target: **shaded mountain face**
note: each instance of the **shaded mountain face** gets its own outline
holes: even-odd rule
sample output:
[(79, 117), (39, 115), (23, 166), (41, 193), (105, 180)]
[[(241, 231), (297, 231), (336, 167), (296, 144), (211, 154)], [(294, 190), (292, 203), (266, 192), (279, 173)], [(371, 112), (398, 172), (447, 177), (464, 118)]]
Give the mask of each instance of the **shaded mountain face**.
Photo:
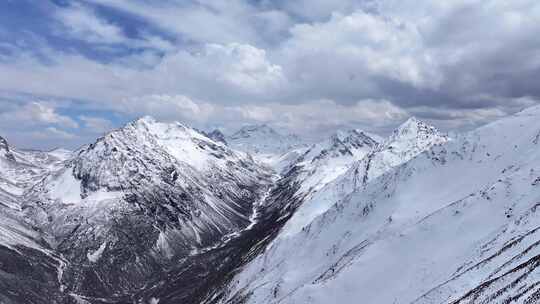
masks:
[(310, 201), (305, 201), (264, 253), (243, 269), (230, 284), (222, 303), (347, 303), (359, 301), (367, 303), (538, 303), (540, 282), (538, 234), (540, 221), (537, 215), (540, 193), (538, 172), (540, 161), (538, 146), (540, 107), (535, 107), (451, 139), (416, 121), (409, 121), (370, 154), (374, 172), (364, 166), (354, 166), (345, 174), (319, 191), (334, 195), (323, 212), (301, 224), (300, 229), (290, 230), (288, 226)]
[(0, 137), (0, 157), (4, 158), (6, 160), (15, 161), (15, 158), (11, 152), (7, 141), (2, 137)]
[(143, 287), (148, 279), (157, 273), (163, 272), (180, 258), (194, 254), (218, 241), (226, 235), (240, 230), (250, 224), (254, 204), (269, 185), (269, 172), (255, 164), (252, 160), (217, 143), (191, 128), (178, 124), (164, 124), (147, 117), (129, 124), (123, 128), (112, 132), (90, 145), (81, 149), (64, 167), (52, 173), (25, 194), (23, 207), (27, 218), (47, 236), (50, 244), (69, 261), (62, 278), (69, 291), (82, 296), (99, 297), (131, 293)]
[(227, 142), (226, 137), (220, 130), (216, 129), (206, 134), (208, 138), (209, 138), (217, 142), (227, 145)]

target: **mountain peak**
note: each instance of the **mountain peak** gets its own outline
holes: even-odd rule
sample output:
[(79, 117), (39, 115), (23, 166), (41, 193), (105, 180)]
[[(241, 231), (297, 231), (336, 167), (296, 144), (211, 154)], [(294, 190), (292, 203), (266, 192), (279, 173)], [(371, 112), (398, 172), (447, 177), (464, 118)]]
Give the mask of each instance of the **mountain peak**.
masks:
[(149, 124), (156, 123), (157, 121), (155, 118), (149, 115), (145, 115), (145, 116), (140, 117), (133, 121), (135, 123), (140, 123)]
[(2, 155), (6, 157), (7, 159), (15, 161), (14, 160), (16, 159), (10, 150), (9, 145), (6, 139), (0, 136), (0, 155)]
[(446, 138), (447, 136), (440, 133), (437, 128), (422, 121), (414, 117), (411, 117), (403, 123), (396, 129), (394, 131), (387, 141), (393, 142), (398, 141), (411, 141), (409, 140), (418, 141), (426, 140), (429, 138)]
[(420, 120), (413, 116), (408, 119), (403, 123), (399, 126), (395, 132), (402, 133), (407, 132), (413, 130), (423, 131), (425, 132), (438, 133), (438, 130), (433, 126), (432, 126), (425, 122)]
[(282, 136), (272, 128), (266, 124), (260, 124), (258, 125), (248, 125), (243, 127), (238, 131), (231, 136), (232, 139), (252, 137), (255, 136), (269, 136), (267, 135), (276, 136)]
[(372, 139), (378, 143), (382, 143), (384, 140), (385, 139), (381, 136), (377, 134), (365, 131), (366, 130), (359, 129), (355, 129), (356, 132), (364, 135)]
[(217, 142), (220, 142), (226, 145), (227, 145), (226, 137), (225, 136), (219, 129), (216, 129), (208, 133), (205, 133), (209, 138)]
[[(192, 138), (203, 139), (208, 137), (202, 132), (176, 121), (174, 122), (162, 122), (157, 120), (151, 116), (144, 116), (124, 126), (121, 130), (132, 129), (136, 130), (139, 132), (148, 133), (158, 138)], [(110, 133), (118, 133), (114, 131)]]
[(414, 117), (411, 117), (397, 128), (384, 143), (380, 146), (378, 150), (384, 150), (388, 149), (394, 151), (394, 153), (411, 153), (414, 155), (436, 144), (444, 143), (448, 140), (448, 136), (439, 132), (438, 129)]
[(340, 130), (330, 137), (330, 140), (335, 144), (341, 145), (350, 146), (357, 148), (365, 146), (370, 147), (374, 147), (379, 143), (364, 132), (360, 130), (353, 129), (346, 131)]
[(0, 150), (2, 150), (9, 151), (9, 147), (8, 143), (6, 139), (0, 136)]

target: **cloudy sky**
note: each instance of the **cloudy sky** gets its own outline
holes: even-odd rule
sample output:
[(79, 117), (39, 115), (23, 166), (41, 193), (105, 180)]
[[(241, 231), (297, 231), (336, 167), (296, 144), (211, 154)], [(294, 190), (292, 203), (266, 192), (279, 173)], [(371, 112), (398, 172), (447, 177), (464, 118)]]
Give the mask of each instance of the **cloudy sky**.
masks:
[(535, 0), (332, 0), (81, 0), (2, 0), (0, 4), (0, 134), (21, 147), (46, 148), (58, 146), (74, 147), (91, 141), (105, 132), (139, 116), (148, 115), (167, 121), (178, 120), (203, 129), (221, 128), (228, 133), (245, 124), (266, 123), (282, 131), (291, 131), (311, 137), (323, 136), (335, 130), (356, 127), (383, 134), (411, 115), (429, 121), (444, 130), (458, 129), (466, 130), (537, 103), (540, 99), (540, 2)]

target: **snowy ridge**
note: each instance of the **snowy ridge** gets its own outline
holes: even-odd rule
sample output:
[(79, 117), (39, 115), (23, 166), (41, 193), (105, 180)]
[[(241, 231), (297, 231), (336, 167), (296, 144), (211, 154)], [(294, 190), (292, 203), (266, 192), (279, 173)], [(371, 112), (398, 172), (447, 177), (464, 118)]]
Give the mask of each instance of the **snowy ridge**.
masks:
[(439, 132), (436, 128), (416, 119), (413, 116), (401, 125), (374, 151), (364, 160), (365, 164), (363, 164), (365, 170), (363, 180), (364, 183), (371, 179), (375, 178), (386, 172), (390, 169), (399, 165), (413, 158), (417, 155), (433, 146), (445, 143), (449, 140), (448, 136)]
[(536, 303), (539, 299), (540, 270), (537, 257), (540, 253), (537, 236), (540, 219), (537, 215), (540, 192), (538, 136), (540, 129), (540, 107), (535, 107), (440, 144), (440, 136), (431, 148), (408, 161), (370, 179), (364, 184), (339, 200), (327, 211), (318, 216), (299, 233), (276, 239), (263, 255), (254, 260), (236, 278), (230, 288), (226, 302), (242, 299), (247, 303), (347, 303), (360, 300), (367, 303)]
[(373, 139), (361, 131), (355, 130), (351, 130), (346, 132), (340, 131), (333, 135), (328, 139), (314, 145), (292, 164), (292, 169), (298, 176), (298, 180), (302, 182), (302, 191), (306, 192), (318, 190), (345, 172), (354, 162), (362, 159), (377, 147), (378, 143)]
[[(179, 123), (167, 124), (158, 122), (149, 117), (144, 117), (102, 137), (92, 144), (79, 150), (65, 167), (50, 174), (25, 195), (25, 211), (27, 216), (33, 220), (33, 224), (46, 232), (50, 243), (67, 256), (72, 264), (92, 263), (82, 268), (92, 267), (93, 271), (107, 278), (106, 282), (87, 283), (92, 277), (81, 277), (77, 266), (66, 269), (65, 280), (72, 279), (70, 289), (77, 294), (97, 295), (140, 288), (146, 278), (154, 272), (164, 270), (172, 257), (189, 254), (192, 250), (213, 244), (224, 235), (240, 230), (249, 224), (254, 202), (265, 190), (269, 181), (269, 172), (255, 164), (250, 158), (231, 150), (221, 143), (217, 143), (195, 130)], [(130, 248), (134, 239), (139, 243), (134, 249), (119, 256), (112, 253), (125, 248)], [(133, 260), (139, 261), (127, 271), (123, 269)]]
[(21, 195), (44, 176), (50, 169), (58, 166), (65, 159), (47, 152), (25, 151), (12, 148), (4, 138), (0, 137), (0, 260), (2, 265), (0, 269), (3, 274), (0, 279), (0, 302), (11, 303), (14, 299), (20, 303), (28, 302), (45, 304), (48, 298), (54, 298), (60, 296), (63, 288), (61, 282), (62, 273), (65, 262), (43, 239), (42, 234), (27, 223), (21, 211), (22, 205)]
[(62, 166), (62, 163), (70, 157), (70, 151), (64, 150), (55, 150), (48, 152), (20, 150), (11, 148), (8, 143), (4, 138), (0, 137), (0, 190), (15, 196), (20, 196), (26, 190), (42, 178), (50, 171)]
[[(282, 235), (288, 235), (297, 233), (317, 216), (323, 213), (338, 201), (342, 199), (347, 195), (367, 183), (368, 177), (376, 177), (393, 168), (412, 159), (422, 152), (449, 139), (439, 133), (435, 128), (415, 119), (411, 118), (395, 130), (389, 138), (378, 143), (361, 131), (355, 130), (349, 131), (347, 137), (343, 133), (332, 136), (331, 140), (333, 149), (328, 150), (324, 149), (322, 155), (314, 158), (316, 160), (324, 159), (333, 154), (337, 151), (343, 151), (343, 156), (331, 161), (321, 164), (315, 161), (313, 172), (323, 177), (319, 179), (308, 178), (302, 183), (303, 191), (309, 194), (285, 227)], [(309, 188), (314, 192), (308, 192)], [(332, 153), (325, 152), (334, 150)]]

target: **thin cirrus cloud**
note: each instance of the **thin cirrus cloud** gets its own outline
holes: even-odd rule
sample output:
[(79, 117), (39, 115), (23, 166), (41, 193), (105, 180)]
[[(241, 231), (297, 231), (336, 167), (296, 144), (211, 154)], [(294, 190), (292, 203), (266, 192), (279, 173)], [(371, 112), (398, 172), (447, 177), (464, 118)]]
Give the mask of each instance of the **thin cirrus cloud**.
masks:
[[(540, 5), (537, 1), (469, 0), (445, 2), (431, 0), (297, 1), (165, 1), (158, 3), (136, 0), (86, 0), (48, 7), (39, 23), (50, 26), (47, 33), (26, 23), (16, 39), (8, 35), (14, 24), (0, 21), (0, 57), (0, 103), (8, 106), (14, 101), (1, 97), (20, 93), (33, 98), (17, 101), (21, 108), (30, 107), (35, 100), (55, 100), (48, 105), (67, 119), (62, 124), (51, 120), (46, 126), (78, 136), (71, 139), (63, 136), (67, 145), (89, 141), (98, 134), (138, 116), (149, 114), (165, 120), (181, 120), (200, 128), (218, 127), (230, 131), (244, 124), (264, 122), (282, 130), (309, 136), (322, 136), (341, 128), (361, 127), (375, 133), (385, 133), (411, 114), (444, 128), (468, 129), (537, 103), (540, 98), (540, 89), (536, 83), (540, 76), (540, 37)], [(2, 133), (15, 134), (13, 125), (27, 117), (21, 114), (2, 125)], [(8, 1), (11, 10), (24, 11), (23, 7)]]
[(112, 23), (100, 18), (89, 8), (81, 5), (73, 5), (73, 6), (66, 8), (57, 11), (56, 16), (57, 20), (65, 27), (65, 33), (72, 36), (77, 39), (83, 39), (89, 42), (100, 43), (125, 43), (130, 41), (124, 34), (121, 28)]

